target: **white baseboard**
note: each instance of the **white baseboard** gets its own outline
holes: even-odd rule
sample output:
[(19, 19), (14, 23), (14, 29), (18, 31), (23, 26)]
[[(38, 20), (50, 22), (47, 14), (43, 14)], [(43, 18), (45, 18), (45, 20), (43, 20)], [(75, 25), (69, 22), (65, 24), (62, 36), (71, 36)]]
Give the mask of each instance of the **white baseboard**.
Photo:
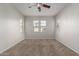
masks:
[[(0, 54), (14, 46), (23, 40), (20, 40), (14, 43), (15, 43), (10, 46), (2, 50), (2, 51), (0, 51)], [(24, 40), (24, 39), (23, 39)]]
[(58, 41), (64, 45), (65, 46), (69, 48), (78, 54), (79, 54), (79, 51), (77, 51), (68, 45), (67, 45), (60, 41), (56, 39)]

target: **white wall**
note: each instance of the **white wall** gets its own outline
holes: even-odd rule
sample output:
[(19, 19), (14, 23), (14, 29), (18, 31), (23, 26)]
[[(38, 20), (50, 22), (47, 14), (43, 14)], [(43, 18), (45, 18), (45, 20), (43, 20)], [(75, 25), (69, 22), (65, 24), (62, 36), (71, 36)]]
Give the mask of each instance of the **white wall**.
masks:
[[(25, 39), (54, 39), (54, 31), (55, 27), (54, 29), (55, 23), (55, 22), (54, 18), (49, 16), (50, 17), (45, 17), (41, 16), (43, 17), (39, 16), (40, 17), (36, 16), (32, 16), (34, 17), (29, 16), (27, 17), (25, 17), (25, 22), (24, 20), (25, 24), (24, 27), (25, 25)], [(46, 32), (38, 33), (34, 33), (33, 30), (33, 20), (47, 20), (47, 31)]]
[(63, 11), (59, 13), (60, 14), (56, 17), (57, 23), (59, 24), (59, 28), (58, 26), (56, 34), (56, 39), (65, 45), (78, 53), (79, 53), (79, 4), (71, 4), (65, 8), (64, 9)]
[(23, 32), (20, 32), (20, 27), (19, 22), (20, 24), (20, 19), (23, 19), (23, 16), (16, 10), (11, 6), (8, 4), (0, 4), (0, 53), (11, 47), (17, 43), (24, 39), (24, 35)]

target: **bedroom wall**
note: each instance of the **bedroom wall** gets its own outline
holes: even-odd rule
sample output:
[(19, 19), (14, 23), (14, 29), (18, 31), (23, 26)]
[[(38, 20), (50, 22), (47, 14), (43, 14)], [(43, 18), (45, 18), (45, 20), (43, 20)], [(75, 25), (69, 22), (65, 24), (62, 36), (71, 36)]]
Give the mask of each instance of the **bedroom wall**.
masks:
[(20, 24), (20, 20), (23, 20), (23, 16), (15, 9), (10, 5), (5, 3), (6, 4), (1, 3), (3, 4), (0, 4), (0, 53), (1, 53), (7, 49), (13, 46), (19, 42), (24, 39), (24, 32), (20, 32), (20, 26), (21, 28)]
[[(36, 16), (27, 16), (29, 17), (25, 17), (25, 22), (24, 20), (25, 26), (24, 24), (25, 28), (25, 39), (54, 39), (54, 33), (55, 25), (55, 21), (53, 17), (49, 16), (38, 16), (40, 17)], [(47, 28), (45, 32), (37, 33), (33, 32), (33, 20), (46, 20), (47, 22)]]
[(61, 11), (56, 17), (56, 23), (58, 24), (57, 29), (56, 35), (56, 39), (71, 49), (78, 53), (79, 53), (79, 4), (72, 3), (74, 4), (71, 4), (65, 8), (63, 8), (65, 9)]

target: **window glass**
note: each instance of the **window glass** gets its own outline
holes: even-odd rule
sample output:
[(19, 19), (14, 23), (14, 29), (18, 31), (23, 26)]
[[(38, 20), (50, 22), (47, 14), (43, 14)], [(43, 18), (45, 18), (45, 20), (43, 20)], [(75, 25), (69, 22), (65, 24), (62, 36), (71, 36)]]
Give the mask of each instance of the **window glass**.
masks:
[(44, 20), (39, 21), (42, 23), (39, 25), (43, 26), (46, 26), (46, 21)]
[(40, 21), (37, 20), (33, 21), (34, 26), (39, 26), (39, 22)]
[(34, 27), (34, 32), (39, 32), (39, 28), (38, 27)]
[(44, 32), (46, 29), (46, 27), (41, 27), (40, 30), (40, 32)]

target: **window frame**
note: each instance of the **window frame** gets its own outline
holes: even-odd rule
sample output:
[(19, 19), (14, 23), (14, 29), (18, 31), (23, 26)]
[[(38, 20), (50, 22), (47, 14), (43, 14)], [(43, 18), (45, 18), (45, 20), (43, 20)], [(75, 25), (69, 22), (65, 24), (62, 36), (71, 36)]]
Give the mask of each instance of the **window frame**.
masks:
[[(35, 32), (36, 33), (34, 29), (35, 27), (39, 27), (38, 28), (37, 34), (39, 32), (45, 32), (43, 31), (46, 29), (47, 25), (47, 21), (46, 20), (33, 20), (33, 32)], [(34, 21), (38, 21), (38, 26), (36, 26), (34, 25)], [(45, 21), (45, 26), (40, 25), (42, 24), (42, 21)], [(41, 30), (41, 28), (44, 28), (42, 31)]]

